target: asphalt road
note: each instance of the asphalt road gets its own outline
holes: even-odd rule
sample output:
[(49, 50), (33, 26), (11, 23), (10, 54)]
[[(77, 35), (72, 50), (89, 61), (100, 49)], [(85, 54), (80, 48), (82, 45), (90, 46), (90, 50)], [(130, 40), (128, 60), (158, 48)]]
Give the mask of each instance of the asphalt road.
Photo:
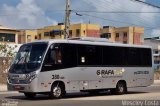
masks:
[(24, 97), (24, 95), (16, 92), (0, 92), (0, 106), (160, 106), (160, 86), (158, 83), (157, 85), (153, 85), (149, 87), (130, 88), (127, 94), (123, 95), (112, 95), (109, 93), (108, 92), (99, 94), (97, 95), (90, 95), (87, 93), (77, 93), (71, 94), (65, 95), (67, 96), (62, 99), (57, 100), (53, 100), (49, 99), (47, 95), (37, 95), (36, 98), (30, 100)]

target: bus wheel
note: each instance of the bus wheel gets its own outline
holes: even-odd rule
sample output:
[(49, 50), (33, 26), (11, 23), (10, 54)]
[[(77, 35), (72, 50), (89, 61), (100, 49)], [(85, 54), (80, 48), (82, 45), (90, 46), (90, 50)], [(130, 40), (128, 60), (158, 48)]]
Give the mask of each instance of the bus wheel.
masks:
[(115, 90), (115, 94), (120, 95), (125, 94), (127, 92), (127, 88), (125, 82), (119, 81), (121, 82), (118, 82)]
[(54, 84), (53, 84), (51, 88), (51, 92), (50, 92), (49, 96), (52, 100), (52, 98), (58, 99), (64, 96), (65, 92), (65, 90), (63, 86), (64, 85), (62, 85), (58, 83)]
[(28, 98), (33, 98), (37, 95), (34, 93), (24, 93), (24, 95)]

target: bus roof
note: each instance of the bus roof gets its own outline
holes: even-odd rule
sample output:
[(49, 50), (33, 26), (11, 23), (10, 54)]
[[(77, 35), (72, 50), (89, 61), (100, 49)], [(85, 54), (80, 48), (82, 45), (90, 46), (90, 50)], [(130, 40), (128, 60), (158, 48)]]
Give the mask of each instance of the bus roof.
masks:
[(102, 41), (104, 42), (100, 41), (92, 41), (86, 40), (74, 39), (76, 40), (68, 39), (49, 39), (47, 40), (38, 40), (33, 42), (27, 43), (27, 44), (39, 42), (45, 42), (50, 44), (55, 43), (65, 43), (78, 44), (82, 44), (95, 45), (110, 46), (125, 47), (130, 47), (145, 48), (153, 48), (151, 46), (145, 45), (137, 45), (129, 44), (125, 44), (114, 42), (108, 42), (106, 39), (106, 42)]

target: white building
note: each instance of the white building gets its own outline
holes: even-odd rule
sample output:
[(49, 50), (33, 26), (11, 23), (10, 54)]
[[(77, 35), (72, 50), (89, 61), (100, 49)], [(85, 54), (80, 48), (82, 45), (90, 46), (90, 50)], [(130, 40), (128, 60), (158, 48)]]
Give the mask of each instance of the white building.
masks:
[(157, 71), (155, 70), (160, 70), (160, 37), (152, 37), (154, 38), (149, 38), (145, 39), (144, 44), (145, 45), (147, 45), (152, 46), (153, 50), (154, 62), (154, 70)]

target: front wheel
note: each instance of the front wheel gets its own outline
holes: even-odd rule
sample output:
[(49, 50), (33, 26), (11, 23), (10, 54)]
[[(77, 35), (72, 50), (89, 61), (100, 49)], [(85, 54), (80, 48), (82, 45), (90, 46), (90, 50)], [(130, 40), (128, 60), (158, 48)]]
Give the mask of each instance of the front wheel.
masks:
[(60, 98), (64, 96), (65, 92), (65, 88), (63, 87), (64, 86), (58, 83), (57, 84), (53, 84), (51, 88), (51, 90), (49, 96), (51, 98), (59, 99)]

